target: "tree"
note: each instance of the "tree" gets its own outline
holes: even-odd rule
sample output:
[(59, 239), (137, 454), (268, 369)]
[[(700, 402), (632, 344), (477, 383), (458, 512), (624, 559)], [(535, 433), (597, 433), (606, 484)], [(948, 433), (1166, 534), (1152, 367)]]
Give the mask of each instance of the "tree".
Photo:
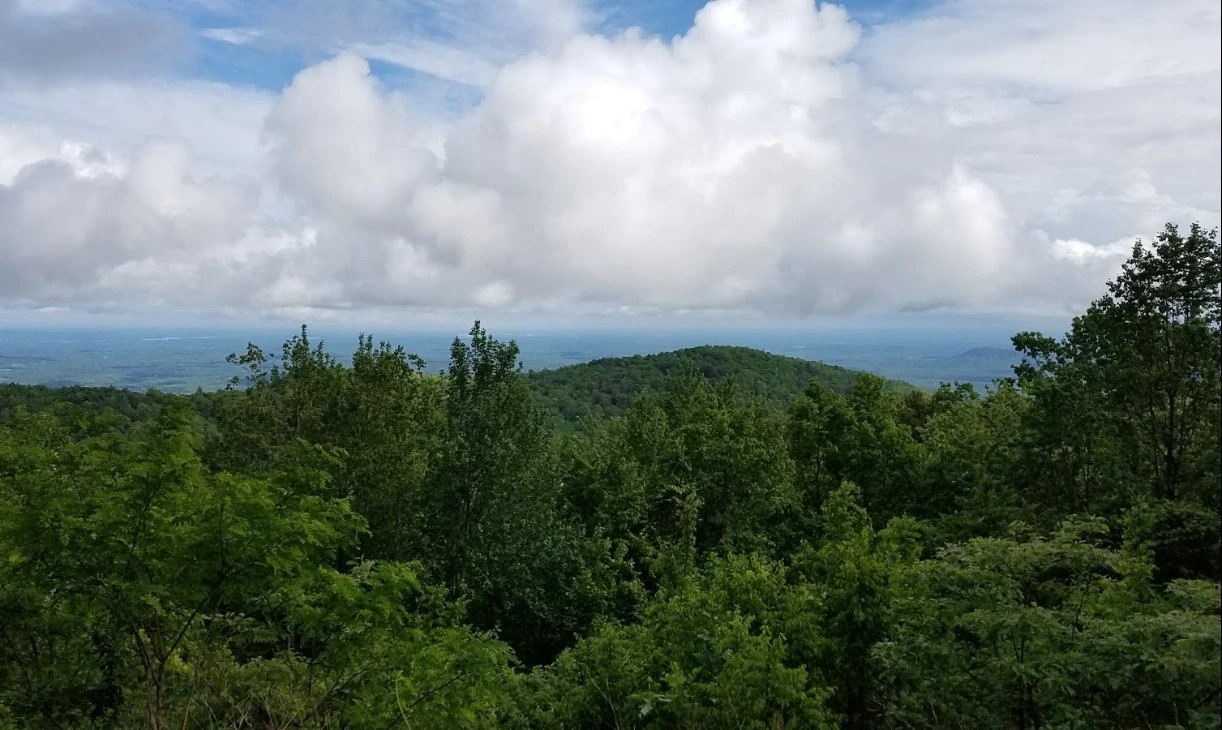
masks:
[(709, 554), (721, 551), (754, 552), (779, 555), (795, 542), (800, 530), (800, 503), (786, 452), (782, 420), (757, 399), (745, 399), (732, 380), (710, 383), (699, 371), (683, 367), (669, 376), (663, 393), (636, 401), (623, 417), (569, 441), (566, 495), (594, 532), (621, 546), (642, 586), (649, 591), (680, 576)]
[(527, 686), (525, 724), (531, 727), (607, 727), (720, 728), (835, 727), (835, 717), (825, 706), (828, 691), (818, 666), (811, 662), (824, 638), (817, 621), (819, 602), (815, 585), (790, 582), (784, 565), (758, 557), (734, 556), (712, 559), (707, 568), (659, 594), (648, 605), (639, 624), (605, 624), (560, 656), (552, 666), (537, 671)]
[(230, 355), (230, 361), (248, 367), (246, 391), (218, 393), (217, 412), (219, 437), (209, 450), (209, 463), (216, 468), (268, 474), (280, 472), (293, 463), (299, 440), (324, 447), (336, 457), (328, 468), (336, 495), (351, 497), (354, 508), (366, 519), (370, 530), (361, 537), (360, 553), (368, 558), (401, 560), (421, 557), (423, 549), (423, 484), (442, 453), (445, 434), (444, 389), (440, 379), (426, 375), (422, 359), (384, 341), (375, 346), (372, 336), (360, 335), (349, 367), (327, 352), (322, 341), (312, 345), (306, 326), (300, 333), (284, 343), (280, 362), (270, 367), (261, 350), (252, 344), (244, 356)]
[(469, 601), (469, 618), (480, 628), (498, 629), (523, 660), (531, 664), (550, 660), (601, 609), (600, 586), (601, 555), (589, 543), (564, 503), (555, 453), (541, 416), (521, 376), (517, 344), (497, 342), (476, 322), (470, 332), (470, 344), (456, 338), (451, 349), (451, 362), (445, 383), (446, 437), (443, 453), (427, 486), (425, 512), (431, 560), (455, 597)]
[(1121, 551), (1106, 548), (1107, 526), (1099, 520), (1070, 520), (1047, 538), (1031, 534), (1020, 526), (1008, 537), (979, 538), (941, 550), (936, 559), (911, 563), (901, 577), (891, 615), (894, 623), (889, 637), (874, 646), (871, 660), (880, 683), (876, 696), (885, 727), (1144, 727), (1161, 726), (1218, 727), (1219, 709), (1216, 687), (1219, 664), (1218, 584), (1199, 581), (1175, 581), (1163, 591), (1150, 584), (1150, 556), (1139, 541)]
[(954, 388), (945, 385), (934, 394), (932, 412), (919, 432), (922, 453), (919, 495), (929, 515), (936, 515), (939, 532), (947, 541), (956, 542), (973, 537), (1001, 533), (1012, 521), (1031, 517), (1031, 503), (1023, 488), (1027, 483), (1025, 473), (1026, 436), (1023, 421), (1030, 404), (1010, 383), (1000, 382), (982, 397), (972, 387)]
[(842, 715), (841, 727), (862, 728), (871, 726), (875, 716), (869, 701), (874, 690), (873, 670), (870, 664), (870, 650), (887, 636), (892, 618), (890, 611), (894, 596), (894, 583), (920, 552), (916, 523), (907, 518), (896, 518), (883, 531), (875, 532), (856, 485), (846, 482), (829, 495), (819, 521), (819, 542), (796, 553), (793, 560), (796, 570), (807, 581), (821, 590), (819, 624), (832, 640), (823, 645), (811, 663), (822, 668), (833, 691), (828, 705)]
[(855, 427), (854, 415), (845, 399), (822, 383), (812, 380), (802, 397), (789, 408), (787, 425), (789, 452), (797, 470), (797, 482), (802, 494), (805, 507), (809, 514), (817, 514), (828, 494), (850, 474), (851, 435)]
[[(1108, 284), (1109, 293), (1095, 301), (1083, 316), (1076, 317), (1070, 331), (1060, 342), (1034, 333), (1021, 333), (1014, 338), (1015, 347), (1031, 360), (1015, 368), (1021, 386), (1036, 397), (1039, 426), (1055, 440), (1075, 445), (1074, 480), (1091, 490), (1108, 489), (1110, 460), (1122, 464), (1146, 496), (1172, 499), (1189, 498), (1216, 507), (1218, 502), (1220, 369), (1219, 298), (1222, 287), (1222, 269), (1217, 232), (1193, 224), (1186, 237), (1170, 223), (1148, 249), (1139, 240), (1120, 274)], [(1080, 504), (1097, 503), (1095, 494), (1082, 493)]]
[(423, 520), (426, 480), (439, 465), (445, 442), (445, 393), (442, 379), (424, 374), (424, 362), (418, 357), (385, 342), (375, 346), (372, 336), (361, 336), (353, 356), (336, 413), (330, 415), (326, 430), (318, 436), (320, 442), (340, 450), (344, 469), (335, 476), (339, 493), (352, 496), (353, 506), (368, 521), (369, 531), (362, 543), (362, 554), (372, 559), (411, 560), (423, 558), (428, 527)]
[(270, 479), (208, 472), (199, 458), (189, 401), (169, 400), (156, 419), (136, 429), (124, 429), (119, 419), (79, 414), (24, 416), (0, 428), (0, 607), (0, 702), (23, 727), (359, 727), (383, 727), (417, 717), (451, 726), (485, 726), (494, 720), (511, 686), (510, 653), (503, 644), (460, 625), (461, 607), (446, 602), (443, 590), (422, 580), (418, 565), (362, 562), (334, 568), (335, 553), (353, 546), (365, 523), (328, 485), (326, 451), (303, 445), (294, 467)]
[(816, 507), (830, 491), (846, 480), (859, 485), (864, 502), (871, 514), (881, 519), (910, 512), (923, 512), (926, 506), (915, 491), (919, 451), (911, 427), (904, 422), (900, 399), (888, 391), (884, 379), (860, 372), (847, 398), (839, 396), (821, 383), (812, 382), (805, 395), (791, 406), (789, 413), (789, 446), (803, 485), (807, 504)]

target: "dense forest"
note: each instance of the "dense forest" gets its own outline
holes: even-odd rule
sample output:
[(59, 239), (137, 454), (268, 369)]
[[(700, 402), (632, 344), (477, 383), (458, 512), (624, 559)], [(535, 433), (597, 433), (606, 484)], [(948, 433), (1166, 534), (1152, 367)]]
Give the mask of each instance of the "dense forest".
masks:
[[(571, 429), (585, 419), (600, 420), (622, 415), (638, 397), (665, 392), (669, 373), (695, 369), (712, 382), (731, 379), (745, 396), (762, 396), (771, 407), (782, 409), (798, 398), (814, 379), (845, 396), (852, 390), (858, 372), (845, 368), (739, 346), (703, 346), (662, 353), (599, 359), (591, 362), (526, 373), (526, 382), (539, 407), (561, 428)], [(112, 409), (131, 420), (143, 420), (156, 412), (169, 396), (156, 391), (140, 392), (114, 387), (81, 386), (57, 387), (0, 383), (0, 419), (20, 406), (34, 413), (67, 402), (87, 410)], [(216, 394), (198, 391), (190, 397), (204, 413)], [(917, 388), (911, 384), (887, 379), (885, 387), (890, 391), (902, 394)]]
[[(733, 378), (738, 390), (747, 397), (759, 396), (774, 408), (784, 408), (798, 398), (814, 379), (843, 396), (852, 390), (857, 373), (845, 368), (797, 358), (777, 355), (746, 347), (728, 346), (702, 346), (658, 354), (599, 359), (586, 363), (527, 373), (527, 384), (546, 410), (559, 416), (563, 424), (574, 424), (585, 418), (604, 419), (623, 415), (635, 400), (644, 395), (656, 395), (665, 392), (670, 374), (695, 369), (712, 382)], [(886, 389), (901, 393), (916, 389), (907, 383), (887, 380)]]
[(453, 344), (448, 371), (439, 377), (405, 349), (362, 336), (351, 359), (339, 359), (301, 330), (275, 359), (254, 347), (230, 357), (242, 374), (230, 389), (187, 397), (100, 389), (0, 388), (0, 728), (872, 728), (1219, 727), (1220, 629), (1220, 270), (1217, 232), (1169, 225), (1151, 244), (1136, 246), (1125, 268), (1061, 339), (1028, 332), (1013, 337), (1023, 363), (985, 392), (950, 383), (932, 393), (813, 364), (797, 365), (732, 348), (598, 362), (562, 374), (524, 374), (515, 347), (476, 327)]

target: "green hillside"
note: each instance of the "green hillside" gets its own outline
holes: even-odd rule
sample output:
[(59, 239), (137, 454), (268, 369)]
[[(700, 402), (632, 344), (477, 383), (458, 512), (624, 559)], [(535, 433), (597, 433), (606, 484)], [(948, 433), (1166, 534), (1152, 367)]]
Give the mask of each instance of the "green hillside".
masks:
[(145, 420), (155, 414), (166, 399), (173, 397), (153, 391), (141, 392), (114, 387), (75, 386), (55, 387), (9, 383), (0, 383), (0, 420), (7, 418), (16, 408), (21, 407), (31, 412), (40, 412), (49, 410), (61, 404), (67, 404), (88, 412), (112, 411), (127, 419), (135, 421)]
[[(604, 418), (620, 415), (640, 396), (662, 391), (669, 375), (679, 368), (693, 366), (714, 382), (732, 376), (743, 391), (754, 396), (761, 396), (775, 406), (784, 407), (800, 396), (813, 378), (842, 394), (847, 393), (852, 387), (857, 371), (813, 361), (778, 355), (747, 347), (729, 346), (700, 346), (663, 353), (599, 359), (586, 363), (528, 373), (527, 378), (531, 388), (545, 404), (567, 422), (574, 422), (587, 415)], [(900, 381), (888, 381), (888, 387), (895, 392), (908, 392), (916, 387)]]
[[(762, 397), (773, 407), (784, 408), (801, 395), (813, 378), (841, 394), (850, 392), (858, 371), (738, 346), (701, 346), (662, 353), (603, 359), (549, 370), (532, 371), (523, 376), (544, 407), (565, 423), (575, 423), (586, 415), (601, 419), (622, 415), (636, 398), (661, 392), (671, 374), (685, 367), (694, 367), (713, 382), (732, 377), (745, 394)], [(142, 392), (114, 387), (71, 386), (58, 388), (0, 382), (0, 421), (20, 406), (35, 413), (66, 402), (91, 413), (110, 409), (135, 422), (153, 418), (169, 395), (155, 391)], [(206, 415), (216, 396), (208, 392), (189, 396)], [(916, 388), (902, 381), (886, 381), (890, 391), (903, 393)]]

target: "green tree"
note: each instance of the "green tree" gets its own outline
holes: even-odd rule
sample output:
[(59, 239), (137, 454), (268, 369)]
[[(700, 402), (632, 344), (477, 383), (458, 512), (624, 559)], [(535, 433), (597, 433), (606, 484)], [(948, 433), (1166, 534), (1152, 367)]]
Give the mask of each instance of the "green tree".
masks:
[(569, 441), (566, 458), (565, 494), (591, 530), (622, 548), (644, 587), (651, 591), (695, 566), (698, 560), (716, 551), (761, 552), (778, 555), (797, 541), (801, 506), (786, 451), (782, 420), (757, 399), (745, 399), (730, 379), (714, 384), (690, 368), (671, 374), (664, 393), (636, 401), (624, 417)]
[(171, 727), (325, 726), (380, 727), (423, 710), (456, 726), (488, 723), (508, 690), (510, 653), (503, 645), (458, 625), (461, 608), (445, 602), (443, 591), (421, 582), (418, 568), (408, 564), (360, 563), (335, 569), (336, 552), (354, 546), (365, 522), (328, 486), (329, 453), (302, 443), (294, 465), (271, 479), (210, 473), (200, 460), (193, 411), (186, 399), (174, 399), (150, 422), (133, 430), (111, 415), (20, 416), (0, 429), (0, 613), (0, 702), (23, 727)]
[(712, 560), (706, 569), (652, 599), (639, 624), (605, 624), (560, 656), (553, 666), (537, 670), (525, 689), (525, 723), (532, 727), (608, 727), (726, 728), (835, 727), (835, 717), (825, 706), (828, 691), (817, 666), (810, 663), (825, 639), (817, 622), (820, 605), (814, 586), (790, 582), (784, 565), (757, 557), (734, 556)]
[(957, 388), (944, 386), (934, 394), (932, 412), (918, 433), (922, 452), (919, 495), (930, 515), (936, 515), (940, 535), (948, 541), (961, 541), (972, 537), (1002, 533), (1011, 522), (1029, 517), (1031, 512), (1028, 495), (1024, 494), (1027, 441), (1023, 422), (1030, 405), (1029, 400), (1008, 383), (1002, 381), (982, 397), (970, 386)]
[[(1105, 506), (1114, 510), (1129, 497), (1108, 483), (1118, 479), (1131, 482), (1141, 495), (1172, 499), (1189, 498), (1218, 508), (1220, 367), (1219, 300), (1222, 278), (1217, 232), (1193, 224), (1186, 236), (1170, 223), (1148, 249), (1139, 240), (1121, 273), (1108, 284), (1108, 293), (1094, 302), (1084, 315), (1075, 318), (1070, 332), (1060, 342), (1031, 332), (1015, 335), (1015, 347), (1030, 359), (1016, 369), (1020, 385), (1037, 398), (1037, 429), (1044, 432), (1048, 457), (1055, 456), (1055, 444), (1065, 444), (1073, 453), (1069, 473), (1053, 473), (1058, 482), (1081, 485), (1072, 506)], [(1113, 464), (1122, 466), (1122, 474), (1114, 474)]]
[(787, 424), (789, 451), (797, 472), (797, 482), (802, 493), (804, 505), (809, 514), (817, 514), (831, 491), (837, 488), (851, 470), (851, 435), (855, 428), (854, 414), (843, 397), (820, 382), (812, 381), (801, 398), (789, 407)]
[(476, 322), (470, 333), (470, 344), (456, 338), (452, 346), (445, 401), (447, 424), (445, 450), (430, 481), (425, 506), (433, 565), (438, 566), (453, 595), (469, 601), (470, 616), (475, 626), (499, 630), (526, 663), (549, 661), (592, 617), (601, 613), (602, 559), (598, 544), (591, 545), (564, 503), (555, 452), (543, 420), (521, 377), (517, 344), (496, 341)]
[(798, 469), (807, 505), (817, 508), (827, 494), (845, 480), (859, 485), (865, 503), (871, 514), (881, 519), (905, 513), (924, 513), (927, 507), (915, 491), (919, 460), (919, 450), (910, 426), (906, 423), (900, 399), (886, 389), (886, 381), (876, 376), (860, 372), (847, 398), (841, 397), (820, 383), (812, 382), (805, 395), (790, 407), (788, 428), (790, 453)]
[(351, 497), (354, 507), (367, 521), (370, 530), (362, 537), (360, 553), (372, 559), (413, 559), (423, 556), (426, 526), (423, 520), (424, 484), (441, 459), (446, 437), (444, 382), (425, 373), (422, 359), (384, 341), (375, 346), (372, 336), (360, 335), (349, 367), (335, 359), (321, 343), (312, 344), (305, 326), (300, 333), (284, 343), (280, 363), (271, 365), (260, 349), (251, 345), (243, 356), (230, 355), (230, 361), (248, 367), (247, 390), (220, 393), (215, 406), (220, 437), (212, 449), (210, 462), (218, 468), (272, 474), (282, 470), (293, 461), (298, 440), (325, 447), (337, 457), (329, 469), (336, 494)]
[(887, 727), (1218, 727), (1219, 709), (1216, 687), (1220, 655), (1217, 583), (1177, 580), (1161, 591), (1149, 582), (1153, 567), (1140, 543), (1119, 553), (1103, 545), (1108, 528), (1099, 520), (1069, 521), (1047, 539), (1028, 534), (1020, 527), (1011, 537), (981, 538), (944, 548), (934, 560), (914, 562), (905, 573), (892, 613), (894, 624), (889, 637), (875, 646), (871, 659), (881, 685), (875, 697)]
[(330, 421), (320, 443), (332, 445), (342, 452), (344, 469), (335, 478), (341, 494), (351, 495), (354, 508), (366, 519), (370, 529), (361, 549), (364, 555), (376, 559), (409, 560), (422, 558), (428, 527), (423, 521), (425, 483), (433, 470), (438, 469), (446, 443), (444, 385), (439, 378), (425, 375), (423, 360), (385, 342), (375, 346), (371, 335), (359, 338), (338, 411)]
[(819, 521), (819, 542), (817, 547), (809, 547), (794, 555), (794, 567), (804, 579), (821, 590), (820, 623), (829, 638), (811, 663), (822, 668), (833, 690), (830, 706), (842, 715), (842, 727), (859, 728), (871, 726), (875, 715), (869, 701), (874, 689), (873, 669), (870, 665), (870, 649), (888, 635), (895, 582), (920, 553), (918, 525), (906, 517), (894, 520), (883, 530), (876, 533), (862, 504), (860, 492), (852, 482), (845, 482), (828, 497)]

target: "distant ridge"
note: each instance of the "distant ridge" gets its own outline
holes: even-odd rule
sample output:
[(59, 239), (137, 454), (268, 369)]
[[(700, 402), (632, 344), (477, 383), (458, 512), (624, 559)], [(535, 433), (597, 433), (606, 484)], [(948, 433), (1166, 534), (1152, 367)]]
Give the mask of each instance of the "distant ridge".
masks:
[[(784, 408), (797, 399), (814, 379), (840, 393), (849, 393), (860, 371), (742, 346), (700, 346), (654, 354), (601, 358), (589, 362), (528, 372), (524, 376), (532, 392), (559, 422), (573, 424), (585, 416), (608, 418), (620, 415), (639, 397), (663, 391), (670, 373), (682, 367), (693, 366), (712, 382), (733, 377), (745, 394), (762, 397), (775, 407)], [(8, 417), (17, 404), (34, 411), (47, 409), (56, 403), (71, 403), (89, 411), (108, 407), (134, 420), (143, 420), (156, 412), (167, 396), (157, 391), (142, 392), (121, 386), (89, 387), (59, 381), (43, 385), (20, 385), (0, 382), (0, 421)], [(917, 387), (899, 380), (885, 380), (888, 390), (903, 393)], [(206, 403), (210, 393), (192, 397)]]
[(53, 362), (52, 358), (42, 356), (24, 355), (11, 356), (11, 355), (0, 354), (0, 360), (23, 362), (35, 362), (40, 363), (49, 362)]
[(1009, 366), (1021, 360), (1021, 355), (1011, 348), (989, 347), (975, 347), (946, 359), (950, 361), (964, 363)]
[[(526, 375), (531, 388), (545, 405), (565, 421), (574, 422), (587, 415), (599, 418), (613, 417), (622, 414), (634, 400), (644, 395), (661, 392), (671, 371), (688, 364), (693, 365), (708, 378), (714, 381), (733, 376), (746, 394), (763, 397), (775, 406), (784, 407), (800, 396), (812, 379), (816, 380), (841, 393), (847, 393), (851, 389), (859, 371), (742, 346), (700, 346), (654, 354), (604, 358), (585, 363), (531, 372)], [(901, 381), (887, 380), (887, 387), (896, 393), (914, 390), (915, 386)]]

